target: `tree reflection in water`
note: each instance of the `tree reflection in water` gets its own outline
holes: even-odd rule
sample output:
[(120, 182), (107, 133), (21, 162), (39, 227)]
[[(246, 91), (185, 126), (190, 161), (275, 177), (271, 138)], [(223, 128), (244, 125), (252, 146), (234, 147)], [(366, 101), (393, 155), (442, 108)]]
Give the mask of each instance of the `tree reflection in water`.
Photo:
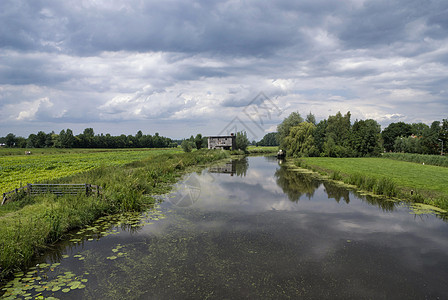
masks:
[[(290, 170), (286, 167), (282, 166), (275, 173), (276, 181), (290, 200), (297, 203), (302, 195), (306, 195), (308, 199), (312, 198), (316, 189), (322, 184), (324, 187), (329, 199), (333, 198), (338, 204), (342, 200), (349, 205), (350, 201), (350, 191), (347, 187), (339, 186), (332, 182), (318, 179), (308, 174)], [(357, 192), (356, 196), (360, 198), (361, 200), (378, 207), (385, 211), (392, 211), (397, 207), (398, 203), (385, 198), (367, 195), (361, 195)]]
[(283, 166), (275, 172), (276, 181), (278, 185), (282, 188), (283, 192), (287, 195), (290, 200), (297, 203), (302, 195), (306, 195), (310, 200), (312, 196), (313, 197), (315, 190), (320, 186), (320, 182), (311, 176), (303, 173), (288, 170), (287, 168)]

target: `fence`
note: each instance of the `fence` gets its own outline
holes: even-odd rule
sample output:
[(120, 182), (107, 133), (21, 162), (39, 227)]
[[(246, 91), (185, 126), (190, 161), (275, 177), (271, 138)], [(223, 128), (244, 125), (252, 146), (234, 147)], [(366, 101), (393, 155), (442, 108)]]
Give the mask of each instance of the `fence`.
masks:
[(51, 193), (59, 196), (66, 195), (73, 195), (82, 194), (91, 195), (95, 195), (99, 196), (101, 192), (101, 187), (97, 185), (87, 184), (27, 184), (27, 185), (6, 193), (3, 193), (2, 205), (7, 201), (22, 191), (26, 194), (31, 195), (36, 195), (40, 194)]

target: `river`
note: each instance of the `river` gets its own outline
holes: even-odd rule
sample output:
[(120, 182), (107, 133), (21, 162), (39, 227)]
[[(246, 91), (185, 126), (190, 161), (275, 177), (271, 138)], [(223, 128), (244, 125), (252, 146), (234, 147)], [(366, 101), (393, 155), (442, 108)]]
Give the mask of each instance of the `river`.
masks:
[(213, 166), (200, 172), (186, 175), (169, 195), (161, 196), (162, 203), (153, 211), (149, 211), (140, 216), (119, 216), (101, 219), (90, 227), (74, 233), (66, 240), (37, 260), (35, 266), (9, 283), (4, 298), (12, 293), (24, 298), (39, 296), (66, 299), (287, 299), (292, 298), (315, 299), (448, 299), (448, 223), (432, 213), (417, 214), (406, 205), (359, 194), (303, 173), (288, 170), (272, 157), (248, 157), (225, 165)]

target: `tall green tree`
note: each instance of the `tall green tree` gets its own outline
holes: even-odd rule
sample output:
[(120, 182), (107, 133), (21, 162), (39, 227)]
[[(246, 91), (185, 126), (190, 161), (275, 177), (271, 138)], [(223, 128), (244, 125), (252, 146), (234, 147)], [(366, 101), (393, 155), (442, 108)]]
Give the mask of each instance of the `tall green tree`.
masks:
[(17, 140), (16, 136), (12, 133), (10, 133), (6, 135), (5, 139), (5, 143), (7, 147), (15, 147), (16, 145)]
[(380, 155), (381, 151), (381, 127), (375, 120), (369, 119), (367, 120), (356, 120), (352, 127), (350, 138), (350, 145), (356, 156), (376, 156)]
[(195, 146), (198, 150), (202, 148), (203, 142), (202, 138), (202, 134), (198, 133), (194, 139)]
[(282, 121), (282, 123), (277, 126), (278, 137), (278, 141), (281, 149), (286, 149), (285, 139), (289, 134), (290, 129), (293, 127), (298, 125), (304, 121), (299, 112), (292, 112), (291, 114)]
[(441, 122), (439, 121), (434, 121), (429, 128), (424, 131), (422, 139), (422, 143), (423, 153), (426, 154), (436, 154), (440, 153), (440, 146), (438, 146), (442, 143), (439, 141), (439, 137), (441, 132)]
[(250, 142), (245, 131), (241, 131), (236, 133), (236, 148), (240, 150), (246, 151), (247, 148), (250, 143)]
[(285, 149), (288, 156), (299, 157), (318, 156), (319, 152), (315, 145), (314, 137), (313, 135), (316, 128), (314, 124), (307, 122), (303, 122), (291, 128), (289, 134), (285, 139), (286, 148)]
[(347, 112), (344, 116), (339, 112), (334, 116), (329, 116), (327, 123), (324, 146), (324, 152), (326, 156), (337, 157), (343, 157), (352, 156), (351, 149), (349, 145), (349, 141), (351, 126), (350, 118), (351, 116), (350, 112)]
[(323, 120), (321, 120), (316, 126), (316, 130), (315, 128), (313, 136), (314, 138), (316, 147), (319, 153), (323, 153), (324, 151), (324, 145), (326, 136), (327, 120), (325, 119)]
[(392, 123), (390, 124), (383, 130), (382, 135), (385, 150), (388, 151), (393, 151), (396, 138), (399, 137), (407, 137), (411, 135), (412, 133), (412, 126), (409, 124), (402, 122), (395, 122), (397, 123)]
[(310, 123), (314, 125), (316, 125), (316, 119), (314, 115), (310, 112), (307, 116), (305, 121)]
[(411, 126), (411, 134), (416, 135), (414, 136), (421, 137), (423, 135), (424, 131), (428, 129), (429, 127), (428, 125), (420, 122), (421, 123), (412, 123)]

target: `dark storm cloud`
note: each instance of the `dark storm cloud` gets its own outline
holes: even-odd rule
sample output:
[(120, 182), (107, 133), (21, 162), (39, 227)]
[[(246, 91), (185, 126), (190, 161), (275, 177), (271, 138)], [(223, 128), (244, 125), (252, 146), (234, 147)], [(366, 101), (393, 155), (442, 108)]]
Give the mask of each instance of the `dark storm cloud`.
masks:
[(102, 51), (155, 51), (178, 52), (210, 52), (231, 55), (253, 55), (266, 56), (280, 49), (299, 45), (307, 47), (299, 30), (301, 26), (312, 26), (318, 24), (327, 14), (345, 7), (328, 1), (305, 1), (298, 3), (291, 1), (266, 2), (254, 1), (229, 1), (225, 2), (199, 1), (106, 1), (102, 2), (56, 1), (10, 1), (2, 2), (1, 27), (1, 46), (23, 50), (50, 50), (83, 55), (92, 55)]
[[(345, 22), (338, 29), (340, 39), (346, 43), (348, 47), (355, 48), (363, 48), (378, 47), (393, 44), (397, 42), (421, 42), (421, 38), (425, 36), (437, 39), (442, 38), (446, 38), (448, 13), (448, 3), (443, 0), (428, 1), (412, 0), (391, 1), (383, 0), (376, 1), (365, 1), (365, 3), (360, 9), (347, 14)], [(411, 36), (416, 33), (407, 31), (413, 28), (409, 27), (414, 22), (421, 22), (425, 27), (421, 33), (413, 37)]]

